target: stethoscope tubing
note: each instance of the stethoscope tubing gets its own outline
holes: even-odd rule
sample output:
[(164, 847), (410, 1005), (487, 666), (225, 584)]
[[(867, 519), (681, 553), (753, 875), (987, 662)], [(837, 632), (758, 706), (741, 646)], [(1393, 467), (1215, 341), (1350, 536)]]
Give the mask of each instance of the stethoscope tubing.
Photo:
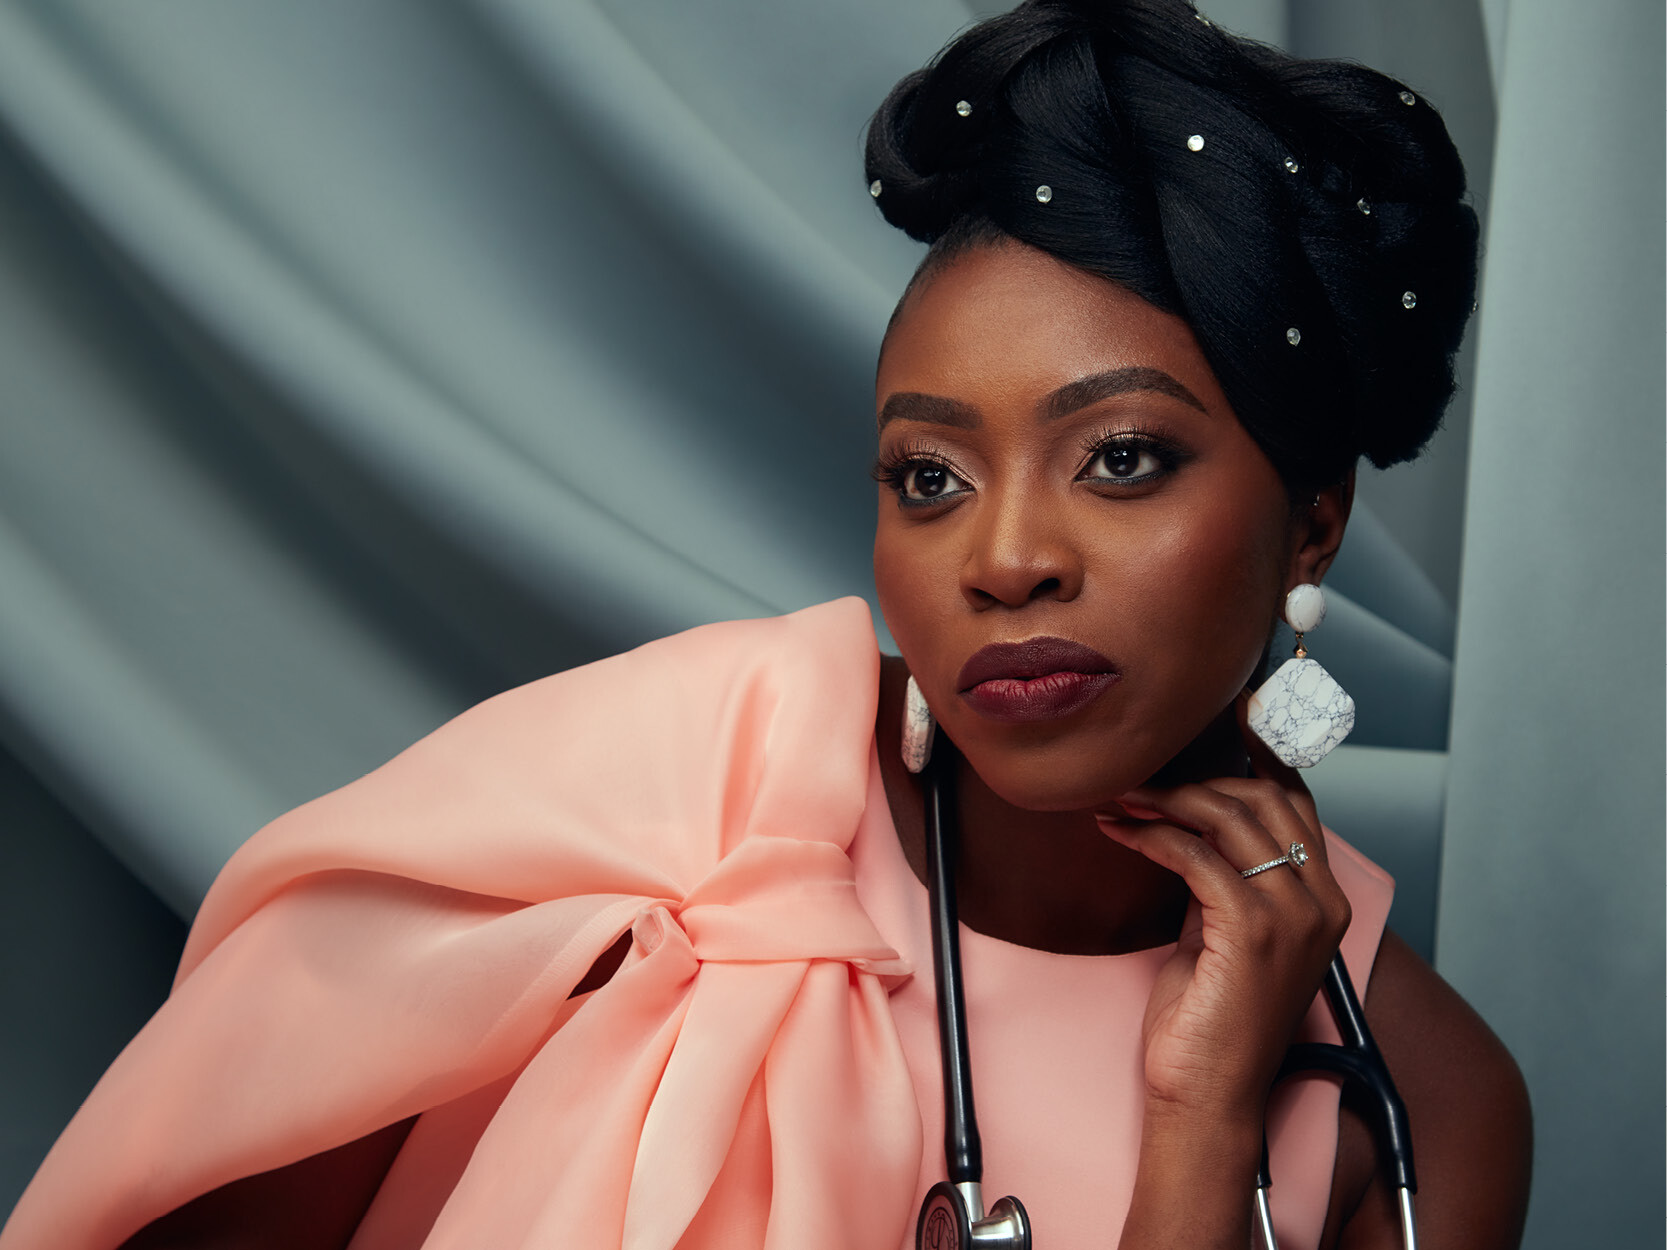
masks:
[[(972, 1087), (960, 954), (958, 909), (954, 884), (958, 843), (953, 779), (958, 753), (940, 732), (924, 771), (926, 864), (944, 1101), (944, 1145), (949, 1180), (933, 1188), (922, 1211), (916, 1239), (921, 1242), (929, 1209), (953, 1195), (972, 1237), (962, 1243), (1030, 1249), (1029, 1222), (1020, 1202), (1004, 1197), (986, 1220), (981, 1197), (982, 1153)], [(1404, 1250), (1418, 1250), (1412, 1195), (1417, 1189), (1407, 1112), (1370, 1031), (1340, 950), (1331, 960), (1322, 987), (1343, 1043), (1297, 1043), (1288, 1050), (1275, 1078), (1275, 1084), (1302, 1071), (1329, 1071), (1367, 1088), (1380, 1112), (1380, 1142), (1392, 1165)], [(1269, 1197), (1272, 1182), (1265, 1136), (1254, 1198), (1254, 1225), (1266, 1250), (1278, 1250)]]
[(951, 1184), (981, 1183), (982, 1155), (972, 1088), (960, 954), (958, 909), (955, 886), (957, 840), (951, 831), (957, 828), (953, 784), (945, 784), (944, 772), (953, 769), (955, 752), (942, 742), (941, 735), (926, 769), (925, 805), (927, 881), (932, 920), (931, 931), (945, 1111), (945, 1155)]
[(944, 1141), (948, 1180), (932, 1187), (923, 1203), (916, 1229), (917, 1250), (1032, 1250), (1029, 1219), (1022, 1203), (1010, 1195), (999, 1199), (986, 1213), (982, 1191), (982, 1154), (973, 1096), (960, 959), (958, 908), (954, 883), (958, 842), (953, 779), (956, 754), (940, 735), (924, 772), (927, 876), (945, 1114)]
[[(1406, 1109), (1373, 1036), (1340, 950), (1331, 959), (1322, 987), (1343, 1044), (1297, 1043), (1290, 1047), (1276, 1075), (1275, 1084), (1301, 1072), (1328, 1071), (1365, 1088), (1378, 1108), (1380, 1147), (1389, 1158), (1396, 1194), (1404, 1250), (1418, 1250), (1413, 1197), (1417, 1189), (1411, 1134)], [(1265, 1250), (1278, 1250), (1270, 1218), (1264, 1215), (1272, 1182), (1265, 1143), (1257, 1180), (1257, 1209)]]

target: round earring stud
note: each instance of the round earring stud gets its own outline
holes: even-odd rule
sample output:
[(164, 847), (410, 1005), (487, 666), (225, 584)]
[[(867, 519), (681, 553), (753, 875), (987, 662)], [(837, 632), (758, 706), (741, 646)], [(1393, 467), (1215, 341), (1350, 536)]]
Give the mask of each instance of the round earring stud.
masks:
[(1318, 628), (1326, 615), (1326, 600), (1323, 592), (1317, 584), (1304, 583), (1296, 586), (1288, 593), (1285, 603), (1285, 620), (1295, 634), (1307, 634)]

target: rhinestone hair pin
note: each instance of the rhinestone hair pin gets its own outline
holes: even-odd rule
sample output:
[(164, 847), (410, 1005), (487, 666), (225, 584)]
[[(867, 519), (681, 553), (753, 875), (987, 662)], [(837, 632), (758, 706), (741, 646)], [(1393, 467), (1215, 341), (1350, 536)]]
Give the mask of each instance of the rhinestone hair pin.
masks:
[(970, 102), (964, 99), (957, 101), (954, 107), (955, 111), (959, 116), (964, 118), (969, 116), (973, 110)]
[(1038, 202), (1046, 204), (1050, 202), (1053, 197), (1053, 192), (1051, 186), (1044, 184), (1037, 187), (1035, 193), (1035, 197)]
[(1203, 136), (1199, 134), (1192, 134), (1186, 141), (1186, 145), (1189, 150), (1193, 152), (1201, 151), (1205, 145), (1205, 141)]
[(882, 189), (882, 184), (879, 179), (875, 179), (869, 186), (869, 192), (871, 196), (876, 199), (881, 195)]

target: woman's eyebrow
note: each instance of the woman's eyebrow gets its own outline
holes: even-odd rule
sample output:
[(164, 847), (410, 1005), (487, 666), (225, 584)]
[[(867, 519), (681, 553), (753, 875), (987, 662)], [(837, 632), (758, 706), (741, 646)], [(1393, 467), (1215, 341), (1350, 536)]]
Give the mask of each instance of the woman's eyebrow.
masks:
[(877, 428), (882, 429), (893, 420), (903, 419), (932, 424), (946, 425), (966, 429), (977, 429), (983, 420), (977, 408), (958, 400), (916, 392), (897, 392), (889, 395), (877, 416)]
[[(1115, 395), (1137, 391), (1155, 391), (1179, 400), (1207, 415), (1209, 411), (1194, 393), (1170, 374), (1149, 366), (1128, 366), (1086, 376), (1065, 384), (1049, 394), (1039, 405), (1038, 420), (1045, 423), (1062, 418), (1101, 400)], [(959, 400), (917, 392), (896, 392), (888, 397), (877, 416), (877, 428), (882, 429), (892, 421), (901, 419), (975, 430), (981, 425), (982, 418), (978, 408)]]
[(1136, 391), (1154, 391), (1171, 396), (1207, 414), (1204, 404), (1186, 387), (1171, 375), (1159, 369), (1146, 366), (1128, 366), (1086, 376), (1059, 387), (1043, 400), (1038, 409), (1038, 419), (1043, 422), (1057, 420), (1110, 396)]

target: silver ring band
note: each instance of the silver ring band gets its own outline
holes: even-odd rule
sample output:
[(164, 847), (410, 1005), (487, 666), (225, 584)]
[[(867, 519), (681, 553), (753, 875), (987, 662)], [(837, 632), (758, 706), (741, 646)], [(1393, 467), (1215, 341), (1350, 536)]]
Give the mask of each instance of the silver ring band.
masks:
[(1242, 871), (1240, 877), (1249, 878), (1258, 874), (1283, 865), (1289, 865), (1294, 868), (1306, 863), (1309, 857), (1302, 842), (1292, 842), (1286, 855)]

